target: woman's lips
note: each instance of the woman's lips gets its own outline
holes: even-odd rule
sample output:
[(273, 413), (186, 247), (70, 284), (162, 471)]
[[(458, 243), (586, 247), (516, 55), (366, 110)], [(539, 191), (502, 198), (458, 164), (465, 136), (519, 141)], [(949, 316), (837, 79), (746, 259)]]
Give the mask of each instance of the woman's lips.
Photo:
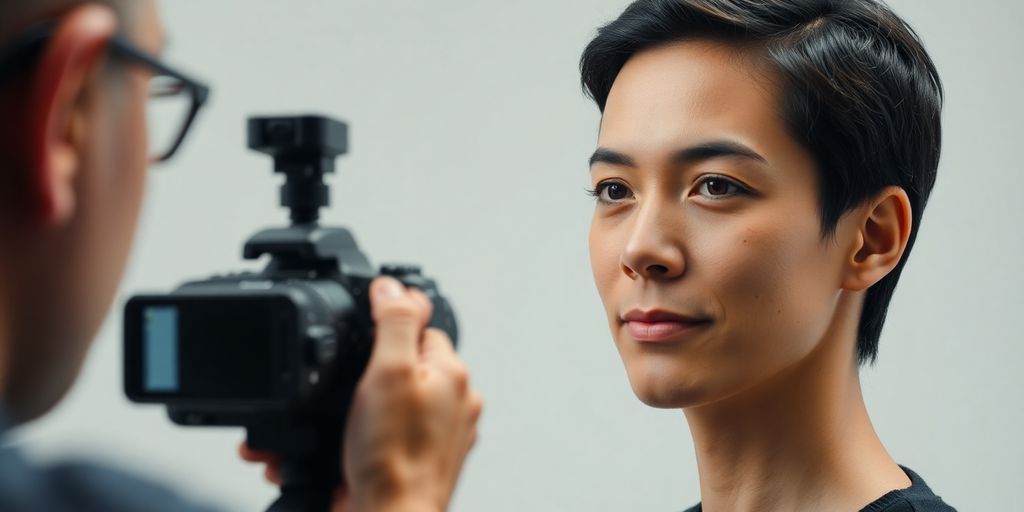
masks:
[(642, 342), (655, 342), (668, 341), (692, 330), (710, 323), (707, 318), (697, 318), (678, 314), (663, 310), (642, 311), (634, 309), (621, 317), (625, 326), (630, 335), (635, 339)]
[(680, 335), (705, 325), (707, 322), (660, 321), (651, 322), (637, 321), (628, 321), (624, 324), (631, 337), (641, 342), (657, 342), (673, 340)]

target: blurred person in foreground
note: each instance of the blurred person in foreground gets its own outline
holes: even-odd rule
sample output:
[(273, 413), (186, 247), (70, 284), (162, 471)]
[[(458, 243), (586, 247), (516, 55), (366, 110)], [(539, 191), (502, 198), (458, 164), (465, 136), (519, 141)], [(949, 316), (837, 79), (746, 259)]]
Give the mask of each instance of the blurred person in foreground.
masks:
[[(36, 1), (0, 0), (0, 231), (0, 435), (46, 413), (61, 399), (75, 380), (92, 339), (108, 311), (129, 254), (142, 198), (147, 167), (156, 160), (167, 160), (176, 148), (148, 148), (146, 111), (156, 77), (170, 69), (158, 62), (165, 40), (153, 0), (42, 0)], [(377, 337), (370, 363), (356, 391), (345, 434), (343, 470), (347, 482), (336, 491), (335, 511), (438, 511), (446, 509), (465, 458), (474, 443), (481, 401), (446, 335), (426, 326), (431, 304), (421, 292), (406, 289), (393, 279), (382, 278), (372, 284), (371, 299)], [(79, 464), (34, 468), (13, 446), (0, 447), (0, 511), (166, 511), (203, 510), (158, 487), (108, 469)], [(243, 458), (269, 462), (273, 480), (273, 454), (253, 453), (242, 446)]]
[(935, 67), (913, 30), (883, 3), (870, 0), (638, 0), (597, 32), (580, 59), (583, 85), (602, 112), (598, 145), (590, 161), (592, 192), (597, 201), (590, 232), (590, 262), (612, 333), (635, 395), (649, 406), (682, 410), (695, 445), (702, 501), (689, 511), (952, 511), (914, 471), (895, 463), (874, 430), (861, 393), (859, 366), (874, 360), (888, 305), (917, 233), (936, 174), (940, 150), (941, 85)]

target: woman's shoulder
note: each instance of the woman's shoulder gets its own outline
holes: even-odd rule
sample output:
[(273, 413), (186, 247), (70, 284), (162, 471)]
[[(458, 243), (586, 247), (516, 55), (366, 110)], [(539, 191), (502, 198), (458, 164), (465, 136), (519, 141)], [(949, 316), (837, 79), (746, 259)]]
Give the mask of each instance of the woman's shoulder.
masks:
[(900, 466), (910, 479), (912, 483), (910, 487), (891, 491), (862, 509), (861, 512), (956, 512), (955, 508), (947, 504), (937, 495), (931, 489), (917, 473), (904, 466)]
[[(911, 487), (891, 491), (864, 507), (860, 512), (956, 512), (955, 508), (947, 504), (937, 495), (931, 489), (917, 473), (904, 466), (900, 466), (911, 480)], [(683, 511), (684, 512), (703, 512), (700, 503)]]

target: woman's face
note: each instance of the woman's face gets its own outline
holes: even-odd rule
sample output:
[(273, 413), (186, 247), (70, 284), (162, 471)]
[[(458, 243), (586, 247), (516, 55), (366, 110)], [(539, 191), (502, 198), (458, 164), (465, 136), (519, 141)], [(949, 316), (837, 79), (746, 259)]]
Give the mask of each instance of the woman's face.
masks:
[(811, 354), (832, 326), (845, 255), (839, 244), (820, 235), (816, 172), (811, 156), (788, 133), (780, 115), (773, 81), (737, 50), (710, 42), (688, 41), (641, 52), (630, 59), (615, 80), (604, 111), (597, 150), (591, 166), (591, 183), (598, 197), (590, 233), (591, 265), (613, 336), (635, 393), (643, 402), (656, 407), (688, 407), (712, 402), (753, 387)]

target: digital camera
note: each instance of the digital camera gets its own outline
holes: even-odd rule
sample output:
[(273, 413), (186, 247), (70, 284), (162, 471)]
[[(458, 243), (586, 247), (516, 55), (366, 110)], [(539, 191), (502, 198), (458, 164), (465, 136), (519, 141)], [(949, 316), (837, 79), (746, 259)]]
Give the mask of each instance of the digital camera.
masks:
[(245, 426), (250, 447), (283, 455), (283, 495), (270, 510), (327, 510), (331, 494), (340, 479), (340, 441), (345, 418), (355, 386), (366, 365), (372, 347), (373, 329), (368, 296), (370, 282), (379, 275), (389, 275), (424, 292), (434, 305), (430, 325), (445, 331), (455, 344), (458, 331), (454, 313), (434, 281), (422, 275), (414, 265), (385, 265), (377, 271), (358, 247), (349, 229), (318, 225), (319, 209), (329, 204), (329, 190), (322, 177), (333, 170), (335, 158), (347, 151), (347, 124), (322, 116), (294, 117), (257, 117), (248, 119), (248, 148), (273, 156), (275, 172), (286, 175), (280, 201), (292, 213), (290, 226), (261, 230), (244, 243), (243, 258), (253, 260), (269, 255), (269, 263), (262, 271), (227, 274), (184, 283), (168, 294), (133, 295), (124, 308), (124, 384), (127, 395), (133, 402), (165, 404), (173, 422), (193, 426)]

